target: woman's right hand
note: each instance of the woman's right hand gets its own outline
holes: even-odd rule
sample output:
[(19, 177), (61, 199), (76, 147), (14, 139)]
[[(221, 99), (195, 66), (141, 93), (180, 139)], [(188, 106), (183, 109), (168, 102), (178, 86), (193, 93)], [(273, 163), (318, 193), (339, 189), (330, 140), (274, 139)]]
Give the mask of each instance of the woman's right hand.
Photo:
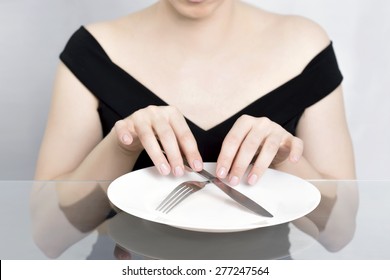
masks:
[(198, 171), (202, 170), (203, 166), (202, 160), (198, 150), (196, 140), (186, 122), (184, 117), (178, 109), (172, 106), (149, 106), (135, 112), (126, 118), (115, 123), (114, 130), (119, 144), (125, 150), (134, 153), (139, 153), (143, 150), (145, 150), (162, 175), (167, 175), (172, 172), (175, 176), (180, 176), (184, 174), (183, 155), (194, 170)]

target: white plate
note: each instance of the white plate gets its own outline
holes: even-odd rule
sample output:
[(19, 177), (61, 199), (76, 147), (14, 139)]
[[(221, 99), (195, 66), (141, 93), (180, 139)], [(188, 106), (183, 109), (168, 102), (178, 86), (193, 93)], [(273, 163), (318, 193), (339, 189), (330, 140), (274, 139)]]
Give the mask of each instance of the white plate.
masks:
[[(262, 217), (253, 213), (234, 201), (211, 183), (203, 189), (191, 195), (167, 214), (155, 210), (162, 200), (180, 183), (187, 180), (204, 180), (201, 176), (193, 172), (188, 172), (183, 176), (179, 178), (171, 176), (161, 176), (154, 167), (150, 167), (125, 174), (112, 182), (108, 189), (108, 197), (113, 204), (123, 211), (138, 217), (151, 221), (189, 230), (207, 232), (231, 232), (248, 230), (261, 227), (265, 227), (285, 223), (297, 219), (309, 213), (316, 208), (320, 201), (320, 193), (315, 187), (306, 181), (294, 176), (274, 170), (268, 169), (256, 186), (250, 186), (243, 183), (235, 188), (257, 202), (274, 215), (273, 218)], [(205, 163), (205, 169), (214, 174), (215, 163)]]

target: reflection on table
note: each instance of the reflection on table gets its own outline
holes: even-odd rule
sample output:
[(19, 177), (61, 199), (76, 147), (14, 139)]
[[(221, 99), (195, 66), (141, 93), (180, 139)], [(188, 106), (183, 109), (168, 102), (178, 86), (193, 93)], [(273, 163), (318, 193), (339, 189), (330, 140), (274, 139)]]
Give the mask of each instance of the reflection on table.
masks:
[[(314, 211), (303, 217), (288, 223), (239, 232), (225, 233), (210, 233), (189, 231), (141, 219), (113, 208), (102, 189), (111, 182), (55, 182), (1, 181), (0, 185), (2, 189), (0, 212), (3, 222), (2, 231), (0, 235), (0, 259), (201, 259), (390, 259), (390, 207), (387, 201), (390, 194), (389, 181), (311, 181), (320, 191), (322, 196), (320, 204)], [(61, 191), (65, 187), (81, 194), (76, 202), (61, 196)]]

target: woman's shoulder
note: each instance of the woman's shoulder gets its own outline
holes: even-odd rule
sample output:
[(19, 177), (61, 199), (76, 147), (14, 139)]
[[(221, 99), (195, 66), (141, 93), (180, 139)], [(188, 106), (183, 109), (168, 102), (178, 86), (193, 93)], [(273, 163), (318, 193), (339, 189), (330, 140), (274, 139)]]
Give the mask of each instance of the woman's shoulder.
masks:
[[(124, 17), (123, 17), (112, 20), (106, 21), (102, 21), (90, 23), (84, 26), (94, 37), (99, 39), (103, 38), (107, 41), (110, 41), (123, 34), (125, 27), (125, 26), (124, 22), (129, 19)], [(131, 25), (127, 25), (127, 28), (131, 27)]]
[(309, 49), (311, 48), (315, 50), (319, 48), (322, 48), (329, 44), (330, 39), (327, 33), (323, 27), (316, 22), (308, 18), (302, 16), (294, 15), (279, 15), (279, 25), (280, 31), (284, 34), (285, 38), (296, 43), (294, 44), (305, 45)]
[(267, 31), (266, 33), (271, 41), (275, 44), (282, 45), (289, 49), (289, 52), (297, 55), (301, 55), (309, 58), (314, 56), (330, 44), (330, 39), (325, 29), (319, 24), (313, 20), (303, 16), (287, 14), (281, 14), (253, 7), (253, 16), (260, 26)]
[(130, 38), (137, 32), (137, 28), (140, 15), (140, 12), (136, 12), (131, 14), (117, 18), (105, 21), (101, 21), (90, 23), (84, 26), (93, 37), (102, 45), (110, 47), (110, 45), (121, 41), (125, 38)]

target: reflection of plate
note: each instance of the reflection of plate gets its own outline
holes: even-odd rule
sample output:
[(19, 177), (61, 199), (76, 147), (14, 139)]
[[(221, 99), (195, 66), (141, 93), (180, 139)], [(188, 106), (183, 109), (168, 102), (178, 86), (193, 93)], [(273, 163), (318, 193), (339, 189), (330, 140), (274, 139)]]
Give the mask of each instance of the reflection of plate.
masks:
[[(162, 213), (155, 210), (158, 204), (180, 183), (187, 180), (203, 180), (199, 175), (193, 172), (186, 172), (185, 176), (178, 178), (170, 176), (160, 176), (155, 168), (151, 167), (126, 174), (112, 182), (108, 190), (108, 197), (113, 204), (125, 212), (144, 219), (189, 230), (209, 232), (229, 232), (240, 231), (280, 224), (294, 220), (305, 215), (313, 210), (318, 204), (320, 200), (320, 193), (314, 186), (303, 180), (288, 174), (269, 169), (267, 171), (256, 186), (241, 184), (235, 188), (260, 204), (275, 216), (271, 218), (258, 216), (235, 202), (212, 184), (207, 185), (204, 189), (193, 194), (167, 214)], [(215, 163), (205, 163), (205, 169), (212, 172), (215, 168)]]
[(289, 255), (289, 249), (290, 245), (288, 237), (289, 228), (287, 223), (273, 227), (261, 228), (248, 231), (227, 233), (210, 233), (189, 231), (143, 220), (134, 216), (122, 212), (110, 220), (109, 225), (109, 233), (118, 245), (128, 250), (150, 258), (163, 259), (275, 259), (284, 258)]
[(182, 259), (180, 260), (223, 259), (245, 260), (252, 259), (282, 259), (289, 258), (291, 254), (301, 251), (311, 246), (315, 241), (304, 233), (296, 230), (291, 230), (291, 224), (287, 223), (269, 227), (255, 229), (247, 231), (226, 233), (219, 233), (199, 232), (184, 230), (157, 223), (152, 222), (141, 219), (123, 212), (109, 220), (108, 227), (109, 234), (118, 245), (127, 250), (145, 257), (156, 259)]

